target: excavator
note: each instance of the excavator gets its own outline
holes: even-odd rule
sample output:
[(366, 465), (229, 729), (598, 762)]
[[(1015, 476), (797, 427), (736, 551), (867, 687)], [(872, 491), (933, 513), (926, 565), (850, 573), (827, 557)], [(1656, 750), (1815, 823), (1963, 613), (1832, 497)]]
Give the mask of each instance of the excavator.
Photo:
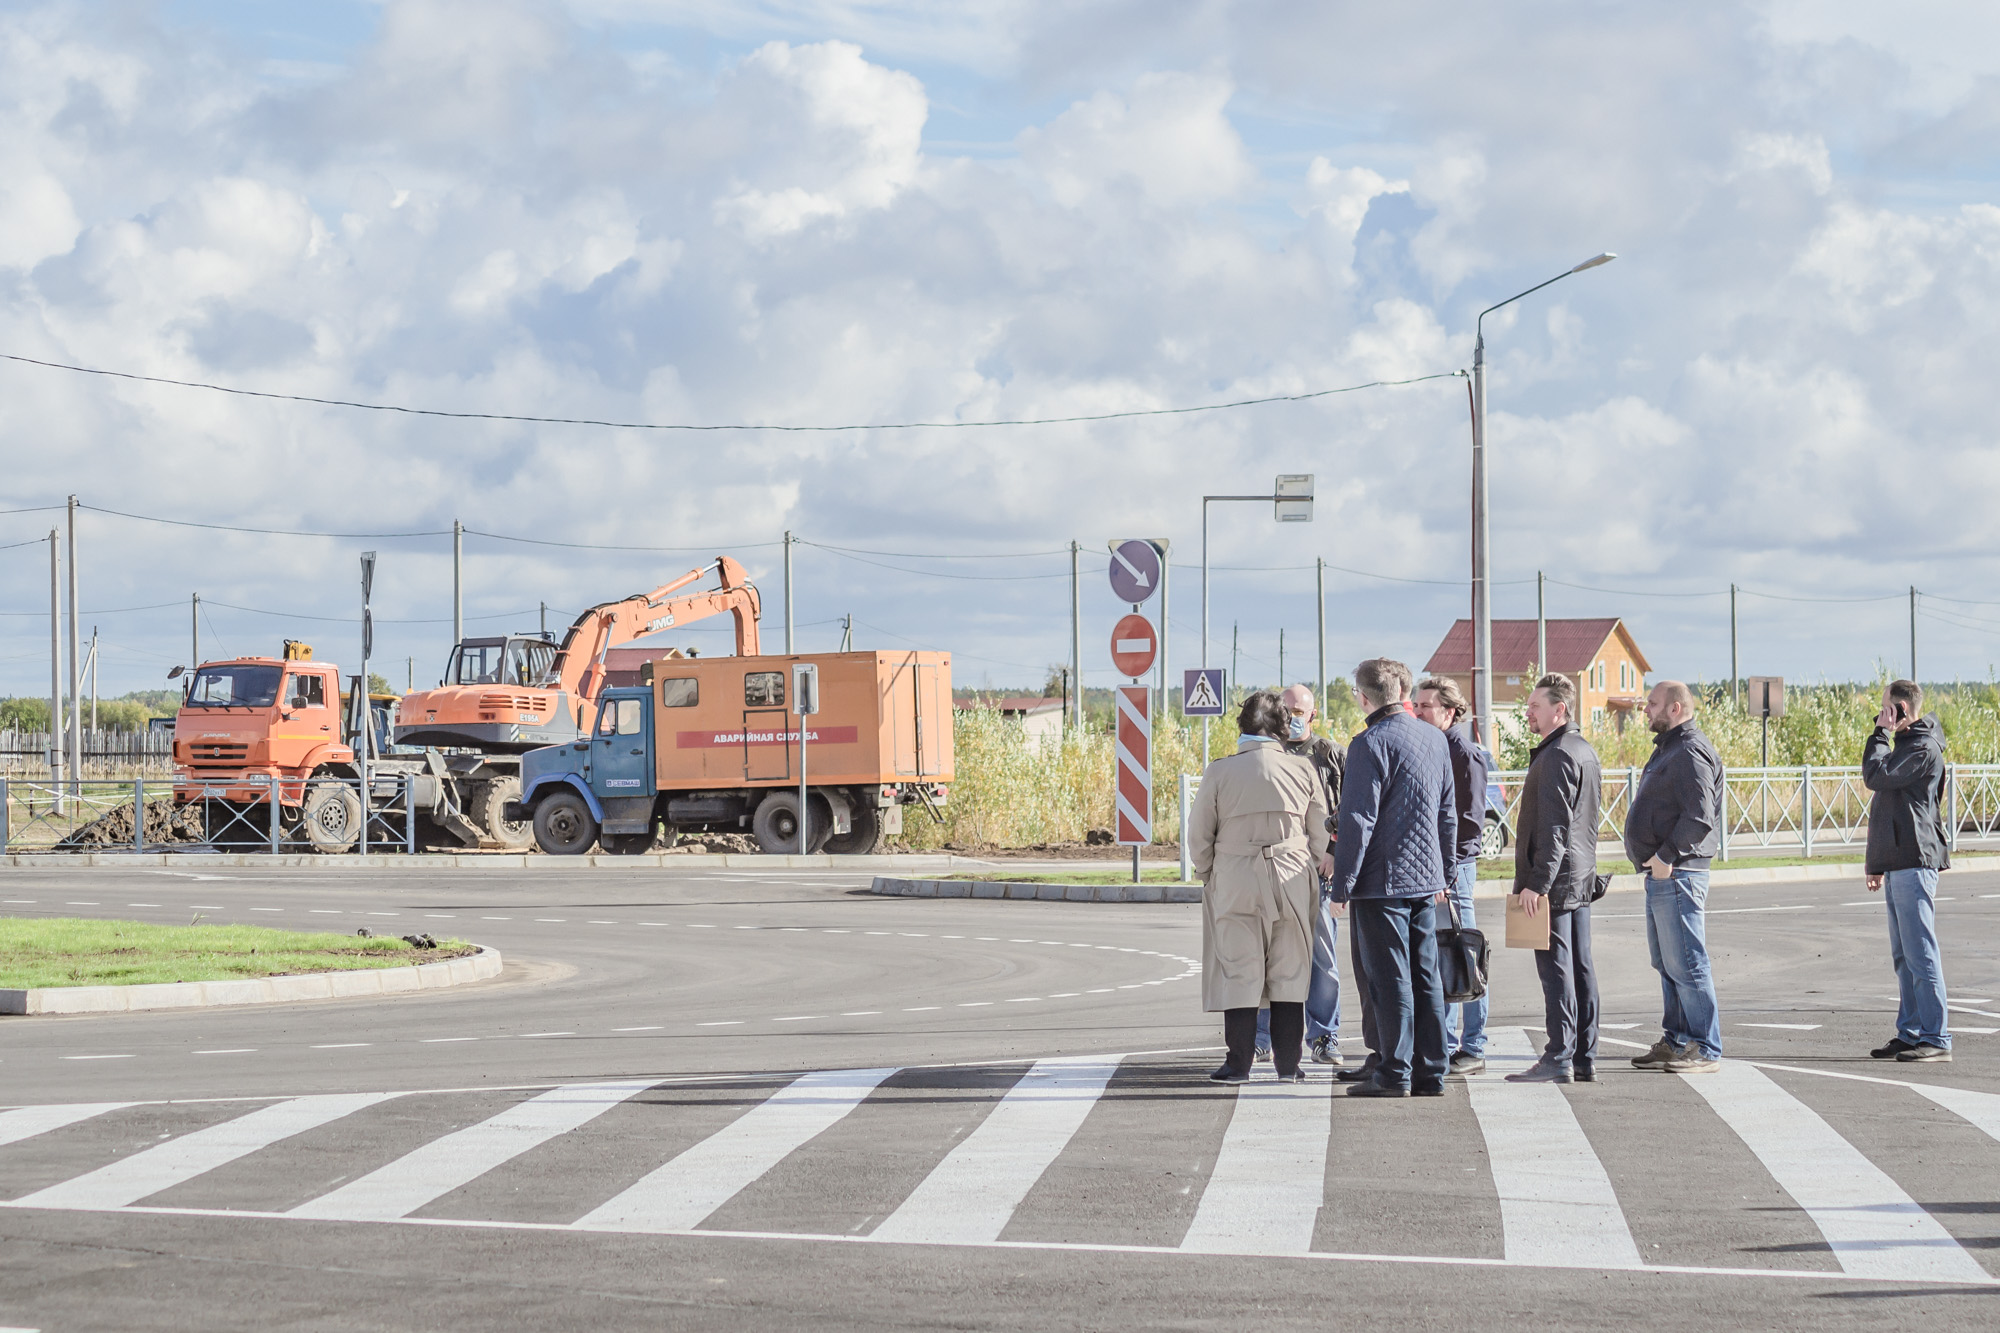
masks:
[[(518, 851), (534, 844), (532, 824), (505, 818), (505, 806), (521, 796), (521, 754), (590, 735), (606, 677), (609, 650), (634, 639), (727, 612), (734, 616), (736, 655), (758, 655), (760, 598), (738, 561), (721, 557), (649, 592), (595, 605), (578, 616), (559, 645), (544, 637), (518, 635), (465, 639), (454, 648), (439, 688), (404, 695), (394, 716), (393, 741), (398, 746), (428, 747), (449, 770), (464, 797), (463, 812), (482, 839)], [(703, 592), (680, 593), (714, 572), (719, 585)]]

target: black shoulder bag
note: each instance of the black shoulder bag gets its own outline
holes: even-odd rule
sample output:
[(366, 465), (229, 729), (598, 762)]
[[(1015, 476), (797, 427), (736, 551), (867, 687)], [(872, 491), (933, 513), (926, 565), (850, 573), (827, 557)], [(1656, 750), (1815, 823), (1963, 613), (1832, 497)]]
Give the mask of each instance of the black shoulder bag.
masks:
[(1451, 924), (1437, 931), (1438, 960), (1445, 1002), (1462, 1003), (1482, 998), (1487, 992), (1490, 949), (1484, 933), (1478, 929), (1461, 927), (1454, 898), (1447, 892), (1446, 901)]

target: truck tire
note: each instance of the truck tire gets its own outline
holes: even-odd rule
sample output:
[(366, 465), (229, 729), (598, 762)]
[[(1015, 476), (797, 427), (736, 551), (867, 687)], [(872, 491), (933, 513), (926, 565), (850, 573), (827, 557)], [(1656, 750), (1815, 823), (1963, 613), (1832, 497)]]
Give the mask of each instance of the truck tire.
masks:
[(362, 816), (361, 803), (357, 792), (340, 782), (323, 782), (309, 783), (304, 797), (296, 832), (299, 839), (310, 851), (325, 854), (343, 853), (352, 849), (358, 840)]
[(654, 836), (651, 832), (636, 834), (601, 834), (600, 841), (605, 852), (618, 855), (638, 855), (650, 852), (654, 843)]
[(598, 823), (583, 798), (571, 790), (559, 790), (540, 801), (536, 808), (533, 821), (535, 841), (543, 852), (552, 855), (576, 855), (588, 852), (597, 839)]
[(881, 811), (875, 805), (857, 803), (852, 807), (850, 832), (843, 834), (833, 834), (824, 842), (824, 850), (833, 855), (864, 855), (877, 853), (887, 840)]
[(505, 803), (519, 800), (522, 785), (519, 775), (506, 775), (470, 784), (468, 818), (478, 827), (483, 838), (495, 842), (511, 851), (524, 850), (536, 840), (536, 831), (531, 821), (514, 821), (505, 819), (502, 813)]
[[(761, 851), (770, 854), (795, 854), (798, 850), (798, 797), (793, 791), (774, 791), (759, 804), (753, 817), (751, 831)], [(807, 851), (817, 851), (825, 842), (831, 827), (830, 811), (824, 799), (816, 796), (812, 799)]]

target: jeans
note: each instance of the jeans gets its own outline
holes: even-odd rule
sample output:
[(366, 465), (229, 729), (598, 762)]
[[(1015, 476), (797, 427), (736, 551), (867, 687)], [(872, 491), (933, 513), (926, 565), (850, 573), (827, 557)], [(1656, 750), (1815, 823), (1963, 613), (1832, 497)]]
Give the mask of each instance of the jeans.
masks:
[(1544, 990), (1547, 1042), (1543, 1056), (1550, 1064), (1570, 1070), (1576, 1061), (1594, 1063), (1599, 1031), (1599, 993), (1591, 952), (1590, 906), (1586, 904), (1573, 909), (1550, 914), (1550, 948), (1535, 951), (1537, 968)]
[(1648, 944), (1651, 963), (1660, 976), (1663, 996), (1663, 1036), (1677, 1049), (1694, 1043), (1706, 1059), (1720, 1059), (1721, 1047), (1719, 1012), (1705, 940), (1704, 907), (1710, 878), (1707, 870), (1676, 869), (1668, 879), (1654, 878), (1648, 871), (1645, 881)]
[[(1447, 1005), (1446, 1016), (1446, 1049), (1448, 1054), (1462, 1053), (1482, 1058), (1486, 1047), (1487, 996), (1483, 995), (1475, 1001)], [(1477, 860), (1469, 860), (1456, 867), (1452, 886), (1448, 891), (1457, 910), (1459, 926), (1469, 929), (1476, 927), (1473, 898), (1477, 875)], [(1449, 916), (1440, 912), (1438, 919), (1440, 927), (1449, 923)], [(1462, 1017), (1464, 1029), (1461, 1041), (1460, 1030)]]
[(1935, 924), (1935, 898), (1939, 871), (1921, 868), (1887, 872), (1884, 884), (1892, 958), (1899, 984), (1897, 1036), (1907, 1042), (1950, 1050), (1951, 1038), (1947, 1028), (1946, 988)]
[[(1340, 1005), (1341, 986), (1337, 953), (1339, 920), (1333, 916), (1330, 902), (1321, 899), (1315, 932), (1311, 978), (1305, 1006), (1305, 1038), (1310, 1042), (1326, 1035), (1337, 1051), (1339, 1045)], [(1270, 1047), (1270, 1009), (1259, 1009), (1257, 1024), (1257, 1044), (1261, 1047)]]
[(1374, 1015), (1379, 1060), (1372, 1077), (1383, 1085), (1421, 1088), (1441, 1086), (1447, 1069), (1442, 981), (1438, 966), (1433, 898), (1428, 893), (1414, 898), (1366, 898), (1351, 901), (1351, 927), (1365, 961), (1368, 990), (1366, 1010)]

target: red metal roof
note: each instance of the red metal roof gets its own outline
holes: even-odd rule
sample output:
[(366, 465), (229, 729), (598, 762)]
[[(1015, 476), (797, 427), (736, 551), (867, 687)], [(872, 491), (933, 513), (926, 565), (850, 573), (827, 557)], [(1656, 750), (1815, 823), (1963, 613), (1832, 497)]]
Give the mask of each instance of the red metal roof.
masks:
[[(1618, 617), (1582, 619), (1550, 619), (1545, 622), (1549, 660), (1542, 669), (1567, 674), (1579, 673), (1596, 660), (1605, 642), (1621, 627)], [(1536, 620), (1531, 619), (1497, 619), (1492, 622), (1494, 670), (1504, 673), (1524, 673), (1533, 662), (1536, 654)], [(1424, 668), (1427, 673), (1462, 674), (1472, 671), (1472, 636), (1470, 619), (1457, 619)], [(1650, 666), (1634, 642), (1631, 647), (1642, 672), (1650, 671)]]

